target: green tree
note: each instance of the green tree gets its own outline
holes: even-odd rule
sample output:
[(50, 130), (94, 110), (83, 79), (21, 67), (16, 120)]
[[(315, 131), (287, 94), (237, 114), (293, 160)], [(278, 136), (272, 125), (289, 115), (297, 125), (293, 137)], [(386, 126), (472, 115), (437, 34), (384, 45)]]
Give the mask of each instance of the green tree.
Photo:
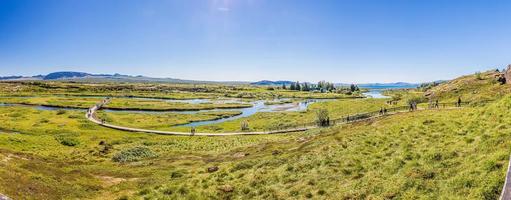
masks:
[(351, 92), (355, 92), (356, 90), (356, 86), (353, 84), (350, 85), (350, 90)]
[(300, 83), (297, 81), (296, 83), (295, 90), (296, 90), (300, 91), (301, 89)]

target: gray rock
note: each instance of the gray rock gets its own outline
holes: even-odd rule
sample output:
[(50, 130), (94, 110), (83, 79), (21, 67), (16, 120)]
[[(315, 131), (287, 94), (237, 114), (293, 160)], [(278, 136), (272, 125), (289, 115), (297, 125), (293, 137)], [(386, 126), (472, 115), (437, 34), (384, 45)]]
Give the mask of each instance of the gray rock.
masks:
[(210, 173), (215, 172), (219, 170), (219, 167), (217, 166), (211, 166), (213, 167), (208, 167), (207, 171)]
[(13, 200), (8, 197), (2, 194), (0, 194), (0, 200)]

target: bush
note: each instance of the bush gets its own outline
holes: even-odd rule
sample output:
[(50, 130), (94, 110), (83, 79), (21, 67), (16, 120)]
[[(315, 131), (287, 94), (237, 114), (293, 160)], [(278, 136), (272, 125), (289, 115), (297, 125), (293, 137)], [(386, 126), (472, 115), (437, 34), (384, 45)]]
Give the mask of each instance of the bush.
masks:
[(481, 80), (483, 80), (482, 76), (480, 72), (476, 72), (475, 75), (476, 79)]
[(115, 162), (128, 162), (137, 161), (141, 159), (154, 157), (158, 156), (153, 151), (145, 147), (135, 147), (133, 148), (124, 150), (120, 152), (113, 156), (112, 160)]
[(66, 113), (66, 110), (58, 110), (57, 113), (57, 115), (62, 115)]
[(321, 109), (317, 111), (317, 117), (316, 121), (318, 125), (318, 126), (323, 127), (329, 126), (330, 124), (330, 122), (328, 110), (324, 109)]
[(80, 143), (77, 139), (73, 138), (65, 138), (60, 141), (60, 142), (62, 145), (69, 146), (76, 146), (80, 144)]
[(80, 144), (80, 141), (74, 136), (67, 135), (63, 134), (65, 135), (59, 135), (55, 137), (55, 138), (59, 143), (63, 145), (72, 147), (76, 146)]
[(241, 124), (241, 130), (244, 131), (249, 131), (250, 129), (249, 130), (249, 125), (247, 121), (243, 121)]

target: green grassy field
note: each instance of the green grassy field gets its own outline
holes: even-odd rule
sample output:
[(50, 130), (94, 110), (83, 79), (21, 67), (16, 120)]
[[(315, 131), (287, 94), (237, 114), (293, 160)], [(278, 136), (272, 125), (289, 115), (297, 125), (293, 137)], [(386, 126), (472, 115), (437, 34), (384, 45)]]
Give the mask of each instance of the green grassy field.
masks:
[[(150, 99), (115, 98), (113, 98), (109, 104), (103, 107), (108, 109), (127, 110), (141, 110), (164, 111), (178, 111), (199, 110), (221, 108), (242, 108), (251, 107), (251, 105), (246, 103), (206, 103), (196, 104), (177, 102), (168, 102), (164, 100)], [(68, 108), (81, 108), (86, 109), (91, 107), (102, 100), (104, 99), (99, 97), (94, 98), (88, 97), (56, 97), (40, 96), (38, 97), (8, 97), (0, 98), (0, 103), (13, 103), (31, 105), (38, 105)]]
[(86, 83), (39, 81), (25, 81), (23, 82), (0, 82), (0, 96), (42, 96), (46, 95), (50, 96), (59, 95), (86, 96), (101, 96), (124, 97), (143, 97), (156, 98), (179, 99), (212, 98), (218, 98), (222, 97), (227, 98), (264, 99), (287, 98), (359, 98), (363, 96), (358, 91), (350, 95), (339, 93), (322, 93), (298, 91), (284, 90), (272, 87), (244, 85), (201, 84), (178, 84), (156, 83)]
[(97, 115), (99, 118), (105, 120), (105, 122), (122, 126), (139, 128), (156, 130), (164, 128), (169, 128), (176, 125), (186, 124), (192, 122), (220, 119), (241, 114), (241, 112), (237, 111), (218, 111), (202, 112), (194, 114), (167, 113), (159, 114), (151, 114), (141, 113), (135, 114), (127, 112), (109, 112), (99, 111)]
[[(510, 97), (484, 108), (466, 108), (461, 110), (423, 111), (390, 116), (380, 120), (292, 134), (264, 136), (212, 137), (181, 137), (119, 132), (99, 127), (79, 117), (82, 113), (71, 111), (61, 114), (56, 111), (40, 111), (30, 108), (1, 108), (1, 128), (0, 141), (3, 167), (0, 174), (3, 180), (0, 187), (6, 194), (17, 197), (29, 194), (32, 198), (112, 198), (116, 197), (145, 198), (225, 198), (229, 196), (241, 198), (370, 198), (390, 197), (408, 199), (427, 198), (494, 199), (500, 191), (509, 153), (511, 129), (504, 122), (510, 120), (510, 116), (499, 111), (511, 108)], [(156, 156), (125, 163), (117, 163), (111, 160), (115, 155), (134, 147), (144, 147), (153, 152)], [(218, 171), (208, 174), (207, 167), (218, 166)], [(105, 145), (100, 142), (113, 146), (105, 151)]]
[[(511, 95), (494, 96), (495, 101), (485, 105), (474, 105), (458, 109), (430, 110), (402, 113), (362, 122), (287, 134), (225, 137), (169, 136), (118, 131), (99, 126), (85, 119), (83, 110), (39, 110), (34, 107), (12, 106), (0, 106), (0, 187), (0, 192), (14, 199), (497, 199), (503, 184), (511, 147), (511, 113)], [(377, 110), (386, 105), (386, 99), (343, 99), (314, 103), (305, 112), (263, 112), (244, 118), (213, 125), (196, 127), (199, 132), (224, 132), (239, 131), (241, 122), (247, 120), (250, 130), (263, 130), (278, 126), (295, 125), (314, 121), (317, 110), (327, 109), (332, 119), (356, 113)], [(228, 111), (212, 111), (199, 114), (169, 113), (161, 114), (118, 112), (101, 112), (97, 115), (116, 125), (164, 130), (177, 130), (190, 131), (188, 127), (170, 128), (171, 125), (235, 115), (240, 113)], [(99, 98), (51, 96), (49, 90), (37, 89), (31, 84), (13, 84), (1, 89), (7, 97), (7, 91), (17, 89), (28, 94), (32, 90), (37, 97), (34, 101), (64, 105), (88, 105)], [(50, 86), (60, 86), (52, 92), (74, 94), (91, 92), (94, 86), (72, 83), (49, 83)], [(409, 98), (423, 97), (429, 91), (393, 91), (401, 95), (400, 106)], [(205, 92), (183, 97), (216, 96), (216, 92)], [(247, 88), (264, 98), (265, 88)], [(445, 101), (450, 101), (455, 96), (452, 91), (445, 94)], [(190, 90), (199, 86), (184, 86), (179, 90)], [(138, 87), (137, 95), (150, 94)], [(228, 86), (210, 86), (216, 91)], [(483, 94), (457, 89), (465, 94)], [(153, 88), (156, 86), (137, 84), (142, 88)], [(112, 89), (107, 92), (97, 90), (98, 94), (114, 93)], [(507, 86), (498, 86), (504, 94)], [(151, 95), (164, 96), (162, 91)], [(129, 102), (135, 107), (142, 104)], [(123, 102), (119, 102), (114, 106), (123, 106)], [(75, 88), (86, 88), (85, 92)], [(432, 91), (441, 90), (435, 86)]]

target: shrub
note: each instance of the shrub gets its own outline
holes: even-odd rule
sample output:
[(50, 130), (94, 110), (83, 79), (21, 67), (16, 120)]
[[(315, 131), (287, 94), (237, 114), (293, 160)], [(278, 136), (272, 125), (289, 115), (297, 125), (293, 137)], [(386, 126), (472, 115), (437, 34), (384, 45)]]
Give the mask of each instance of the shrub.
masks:
[(76, 146), (80, 144), (80, 141), (74, 136), (63, 134), (59, 135), (58, 134), (55, 138), (59, 143), (63, 145), (72, 147)]
[(249, 125), (247, 121), (243, 121), (241, 124), (241, 130), (244, 131), (249, 131), (250, 127), (249, 129)]
[(171, 172), (170, 177), (173, 178), (180, 178), (184, 176), (185, 174), (185, 172), (178, 170), (179, 171), (175, 171)]
[(317, 117), (316, 121), (318, 125), (318, 126), (325, 127), (330, 125), (330, 120), (328, 110), (325, 109), (321, 109), (317, 111)]
[(424, 97), (420, 96), (411, 96), (413, 97), (409, 97), (406, 102), (407, 102), (407, 104), (415, 103), (419, 104), (417, 103), (421, 103), (426, 102), (426, 99)]
[(58, 110), (57, 113), (57, 115), (62, 115), (66, 113), (66, 110)]
[(113, 156), (112, 160), (115, 162), (128, 162), (137, 161), (141, 159), (154, 157), (158, 156), (153, 151), (145, 147), (135, 147), (133, 148), (124, 150), (120, 152)]
[(476, 72), (475, 75), (476, 79), (481, 80), (483, 80), (481, 73), (482, 72)]
[(60, 142), (62, 145), (69, 146), (76, 146), (80, 144), (80, 142), (75, 138), (62, 138), (64, 139), (60, 140)]

